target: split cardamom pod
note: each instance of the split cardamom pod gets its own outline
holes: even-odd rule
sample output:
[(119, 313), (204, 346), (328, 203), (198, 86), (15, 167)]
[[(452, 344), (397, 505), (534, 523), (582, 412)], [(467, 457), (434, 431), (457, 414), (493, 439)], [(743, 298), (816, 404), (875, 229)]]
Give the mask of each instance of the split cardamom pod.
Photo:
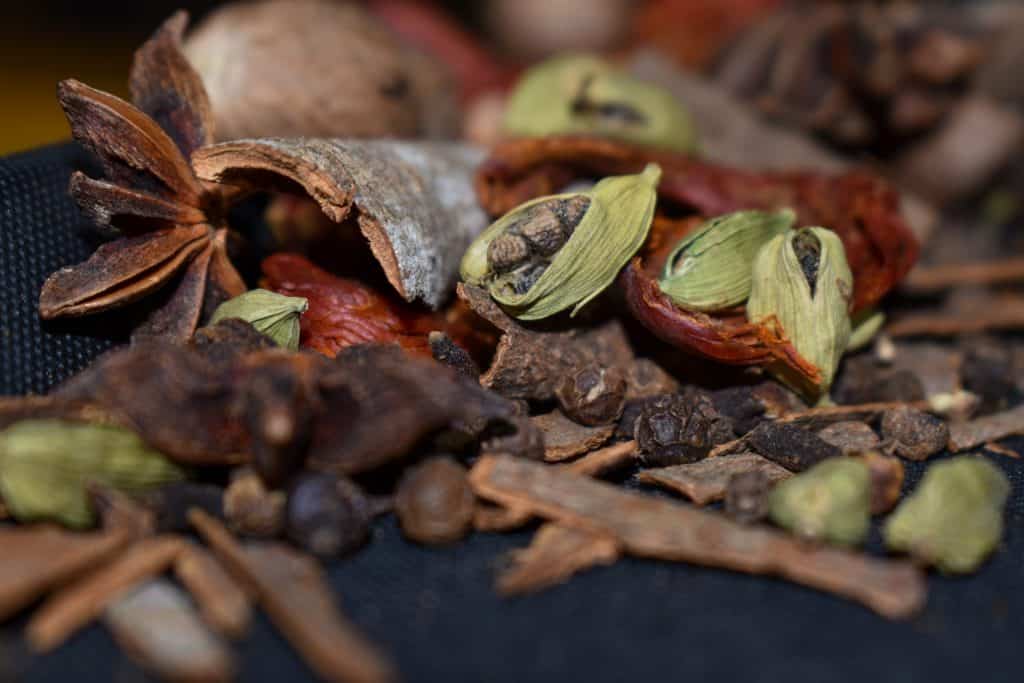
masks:
[(20, 421), (0, 432), (0, 494), (13, 516), (21, 521), (51, 520), (73, 528), (84, 528), (95, 524), (94, 514), (87, 491), (87, 485), (96, 482), (129, 494), (140, 493), (185, 478), (185, 472), (158, 452), (151, 449), (133, 432), (114, 426), (82, 424), (49, 419)]
[(871, 478), (869, 468), (862, 460), (839, 457), (825, 460), (805, 472), (779, 483), (769, 496), (769, 509), (772, 520), (778, 525), (806, 539), (842, 545), (860, 545), (868, 535), (870, 524)]
[(610, 285), (621, 270), (644, 243), (652, 222), (661, 170), (657, 164), (649, 164), (641, 174), (608, 177), (597, 183), (590, 191), (541, 197), (518, 206), (489, 226), (470, 246), (461, 262), (461, 277), (465, 282), (487, 289), (493, 298), (514, 316), (523, 320), (535, 320), (548, 317), (571, 307), (573, 315)]
[(998, 545), (1003, 533), (1003, 511), (1011, 489), (1007, 476), (996, 466), (979, 457), (962, 456), (934, 465), (928, 469), (917, 489), (903, 502), (886, 522), (883, 532), (886, 545), (889, 549), (906, 552), (946, 573), (968, 573), (976, 570)]
[(291, 297), (260, 289), (256, 289), (244, 293), (221, 304), (214, 312), (208, 324), (213, 325), (224, 319), (238, 318), (250, 323), (256, 330), (272, 339), (278, 346), (293, 351), (298, 349), (300, 334), (300, 315), (308, 309), (308, 301), (301, 297)]
[(692, 152), (696, 146), (695, 128), (689, 114), (672, 94), (659, 86), (642, 81), (594, 55), (564, 55), (550, 59), (530, 69), (519, 82), (509, 98), (503, 125), (504, 131), (512, 136), (537, 137), (560, 134), (585, 134), (605, 137), (682, 152)]
[(808, 386), (806, 381), (787, 373), (784, 367), (777, 371), (779, 379), (813, 399), (827, 393), (851, 335), (850, 306), (853, 288), (853, 276), (847, 261), (843, 244), (834, 232), (820, 227), (810, 227), (784, 233), (770, 240), (758, 253), (753, 264), (751, 293), (747, 303), (747, 317), (751, 322), (779, 326), (778, 332), (787, 339), (801, 356), (819, 369), (821, 378), (819, 386)]
[(790, 229), (796, 220), (796, 214), (790, 208), (774, 212), (758, 211), (739, 211), (716, 217), (704, 223), (697, 231), (683, 239), (671, 253), (666, 261), (659, 283), (662, 292), (681, 308), (698, 311), (715, 311), (742, 303), (749, 297), (751, 289), (752, 264), (758, 252), (768, 241)]

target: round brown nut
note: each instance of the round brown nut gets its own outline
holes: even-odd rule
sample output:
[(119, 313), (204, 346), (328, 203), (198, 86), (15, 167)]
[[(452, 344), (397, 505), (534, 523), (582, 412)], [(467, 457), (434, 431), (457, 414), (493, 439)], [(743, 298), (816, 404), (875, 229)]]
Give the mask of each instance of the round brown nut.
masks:
[(616, 368), (603, 368), (593, 365), (586, 365), (565, 377), (556, 389), (556, 396), (563, 413), (571, 419), (583, 425), (595, 426), (616, 422), (622, 414), (626, 399), (627, 385), (624, 373)]
[(466, 469), (450, 457), (433, 457), (406, 472), (399, 484), (395, 500), (395, 510), (404, 535), (409, 539), (422, 544), (433, 545), (452, 543), (464, 537), (471, 527), (476, 507), (476, 500), (468, 481)]

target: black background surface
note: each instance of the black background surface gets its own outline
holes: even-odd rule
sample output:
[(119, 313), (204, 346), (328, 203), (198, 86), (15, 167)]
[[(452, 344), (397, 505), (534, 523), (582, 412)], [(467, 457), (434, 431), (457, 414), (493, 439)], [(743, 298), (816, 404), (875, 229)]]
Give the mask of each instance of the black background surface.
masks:
[[(504, 553), (529, 541), (530, 533), (474, 536), (452, 549), (425, 549), (405, 543), (391, 519), (378, 522), (371, 545), (352, 559), (327, 567), (345, 613), (395, 658), (405, 680), (412, 681), (743, 681), (857, 682), (892, 681), (1024, 681), (1019, 662), (1024, 645), (1024, 461), (992, 455), (1014, 482), (1004, 545), (978, 576), (964, 578), (929, 577), (929, 605), (917, 619), (902, 623), (889, 623), (858, 605), (777, 580), (693, 567), (627, 559), (580, 575), (565, 585), (530, 597), (503, 601), (492, 590), (493, 575)], [(70, 171), (85, 162), (75, 146), (67, 145), (0, 160), (0, 394), (42, 392), (88, 363), (96, 354), (126, 338), (117, 316), (68, 325), (41, 325), (35, 312), (39, 284), (56, 268), (85, 259), (95, 246), (65, 191)], [(49, 657), (33, 659), (24, 654), (16, 623), (0, 631), (0, 681), (148, 681), (122, 654), (104, 629), (92, 626)], [(311, 673), (261, 615), (248, 638), (238, 646), (241, 680), (274, 682), (310, 679)], [(907, 487), (915, 485), (924, 467), (909, 466)], [(870, 546), (879, 553), (877, 528)], [(1007, 443), (1024, 450), (1024, 439)]]

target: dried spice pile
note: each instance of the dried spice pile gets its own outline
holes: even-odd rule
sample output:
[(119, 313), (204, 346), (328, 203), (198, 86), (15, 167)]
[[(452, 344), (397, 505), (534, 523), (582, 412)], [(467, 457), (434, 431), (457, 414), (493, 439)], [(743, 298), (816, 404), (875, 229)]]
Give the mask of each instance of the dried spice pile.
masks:
[[(500, 61), (428, 4), (393, 2), (357, 5), (270, 0), (224, 9), (186, 37), (187, 16), (174, 15), (135, 55), (131, 103), (69, 80), (58, 91), (75, 139), (101, 160), (102, 178), (74, 174), (71, 195), (109, 238), (88, 261), (56, 271), (41, 288), (38, 311), (45, 319), (106, 313), (139, 321), (130, 345), (110, 351), (44, 396), (0, 398), (0, 529), (0, 619), (31, 611), (24, 634), (33, 653), (48, 653), (97, 620), (142, 667), (167, 680), (231, 680), (240, 668), (232, 642), (245, 638), (254, 610), (262, 610), (317, 675), (328, 681), (384, 681), (402, 678), (389, 656), (348, 622), (323, 568), (373, 548), (374, 519), (392, 514), (409, 543), (452, 546), (471, 534), (533, 530), (532, 542), (507, 557), (494, 582), (502, 596), (536, 592), (627, 556), (777, 577), (857, 603), (888, 619), (910, 619), (926, 606), (929, 568), (948, 574), (975, 573), (1000, 546), (1010, 483), (993, 459), (1021, 457), (999, 442), (1024, 431), (1019, 391), (1024, 347), (1010, 339), (972, 334), (1020, 326), (1017, 261), (943, 264), (935, 234), (970, 243), (954, 225), (934, 225), (931, 240), (897, 187), (873, 171), (837, 162), (800, 131), (808, 122), (769, 123), (710, 81), (700, 82), (662, 58), (660, 79), (608, 56), (568, 55), (539, 63), (515, 81)], [(868, 70), (878, 78), (898, 70), (936, 107), (962, 95), (960, 71), (982, 67), (967, 38), (944, 33), (923, 20), (909, 28), (916, 50), (948, 56), (953, 75), (883, 61), (892, 46), (878, 35)], [(314, 37), (332, 29), (361, 37), (316, 55), (338, 61), (345, 97), (321, 112), (315, 60), (286, 78), (256, 79), (248, 54), (270, 65), (304, 63)], [(834, 137), (849, 130), (842, 121), (883, 96), (829, 63), (827, 94), (851, 109), (817, 125)], [(855, 144), (914, 143), (899, 113), (912, 105), (884, 97), (885, 113)], [(833, 8), (834, 33), (809, 32), (808, 46), (853, 40), (866, 18)], [(485, 99), (502, 112), (499, 143), (484, 148), (469, 123)], [(231, 212), (251, 195), (270, 198), (260, 248), (246, 242), (258, 232)], [(784, 146), (795, 157), (791, 169), (722, 163), (741, 148), (766, 158)], [(657, 1), (636, 21), (643, 50), (666, 42), (649, 17), (680, 11)], [(210, 69), (219, 60), (244, 66), (231, 84)], [(906, 462), (927, 463), (922, 481), (907, 487)], [(756, 40), (726, 21), (717, 40), (735, 39)], [(964, 206), (959, 221), (984, 221), (981, 208)], [(420, 50), (402, 48), (389, 31), (407, 36)], [(868, 543), (873, 523), (886, 551)], [(468, 120), (459, 140), (457, 103)], [(748, 3), (751, 17), (774, 3)], [(781, 9), (774, 24), (795, 21)]]

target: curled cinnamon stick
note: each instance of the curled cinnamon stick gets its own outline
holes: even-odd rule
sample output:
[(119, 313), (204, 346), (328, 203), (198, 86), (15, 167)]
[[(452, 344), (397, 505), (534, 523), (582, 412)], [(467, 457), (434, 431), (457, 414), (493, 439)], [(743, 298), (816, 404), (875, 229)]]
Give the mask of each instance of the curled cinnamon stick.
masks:
[(511, 506), (529, 507), (535, 514), (568, 526), (615, 537), (629, 555), (727, 568), (744, 573), (778, 575), (795, 582), (857, 601), (886, 617), (899, 620), (912, 616), (924, 606), (927, 588), (921, 571), (908, 562), (878, 559), (833, 548), (808, 546), (775, 530), (758, 527), (746, 527), (715, 513), (695, 509), (685, 505), (628, 492), (614, 486), (538, 464), (505, 456), (486, 456), (480, 459), (469, 475), (478, 496)]

